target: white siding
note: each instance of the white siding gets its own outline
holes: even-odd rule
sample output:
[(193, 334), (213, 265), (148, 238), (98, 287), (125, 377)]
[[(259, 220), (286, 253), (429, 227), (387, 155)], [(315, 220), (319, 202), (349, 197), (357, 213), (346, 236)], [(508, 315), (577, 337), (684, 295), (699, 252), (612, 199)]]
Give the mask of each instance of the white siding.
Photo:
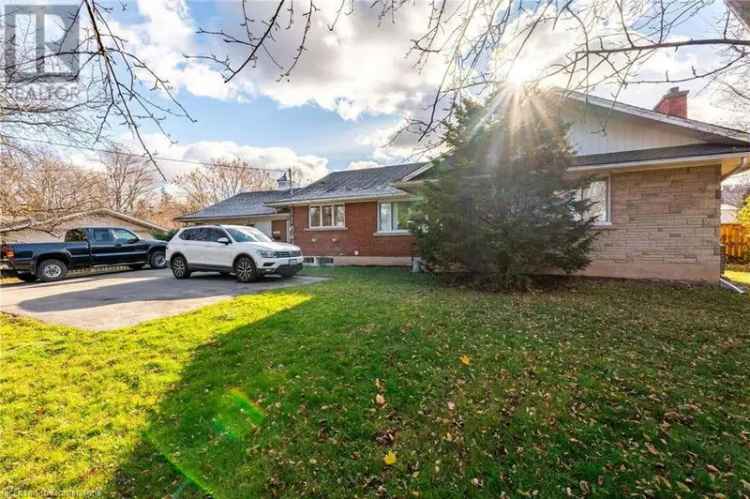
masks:
[(622, 151), (686, 145), (706, 142), (699, 138), (697, 133), (638, 117), (626, 115), (615, 111), (609, 112), (591, 107), (586, 112), (580, 106), (566, 108), (563, 119), (572, 124), (569, 134), (570, 142), (578, 155), (598, 154)]
[(271, 220), (264, 220), (260, 221), (256, 221), (254, 224), (255, 228), (256, 228), (268, 236), (273, 238), (272, 231), (272, 225)]

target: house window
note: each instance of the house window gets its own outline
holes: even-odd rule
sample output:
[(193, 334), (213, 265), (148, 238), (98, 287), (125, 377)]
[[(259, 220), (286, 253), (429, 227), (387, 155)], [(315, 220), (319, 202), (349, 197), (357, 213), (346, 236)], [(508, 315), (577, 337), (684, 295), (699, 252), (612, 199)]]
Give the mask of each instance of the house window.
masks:
[(309, 215), (309, 228), (341, 228), (345, 227), (345, 210), (344, 205), (319, 205), (315, 206), (310, 206), (308, 211)]
[(611, 207), (610, 198), (611, 182), (610, 177), (593, 180), (588, 187), (584, 188), (579, 195), (584, 199), (588, 199), (594, 203), (585, 215), (596, 217), (596, 224), (607, 224), (611, 222)]
[(383, 202), (379, 203), (378, 216), (378, 232), (386, 233), (387, 232), (408, 232), (408, 224), (414, 203), (410, 201), (400, 201), (398, 202)]

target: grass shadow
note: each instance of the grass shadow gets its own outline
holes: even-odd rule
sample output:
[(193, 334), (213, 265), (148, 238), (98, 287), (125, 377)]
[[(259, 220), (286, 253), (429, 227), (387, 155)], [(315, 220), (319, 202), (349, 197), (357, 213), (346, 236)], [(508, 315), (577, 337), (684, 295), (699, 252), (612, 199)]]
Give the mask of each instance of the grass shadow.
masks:
[[(599, 282), (548, 295), (474, 293), (435, 287), (433, 278), (387, 271), (339, 269), (330, 283), (304, 288), (308, 299), (250, 324), (238, 326), (196, 349), (174, 388), (165, 395), (149, 420), (138, 444), (118, 468), (106, 492), (119, 497), (340, 497), (382, 495), (406, 496), (418, 490), (432, 497), (497, 496), (539, 490), (539, 497), (561, 496), (568, 487), (580, 487), (581, 495), (620, 497), (657, 469), (673, 482), (689, 480), (694, 491), (715, 492), (730, 490), (750, 464), (742, 438), (726, 439), (745, 425), (747, 330), (737, 331), (748, 302), (710, 289), (666, 289), (656, 286)], [(710, 477), (706, 465), (731, 462), (737, 473)], [(399, 460), (389, 467), (382, 461), (386, 451), (394, 449)], [(726, 320), (715, 322), (719, 310)], [(685, 464), (686, 455), (696, 462)]]
[[(187, 366), (182, 370), (178, 384), (163, 397), (157, 409), (152, 414), (137, 446), (120, 466), (105, 490), (109, 494), (122, 497), (260, 497), (302, 493), (294, 487), (338, 481), (348, 472), (352, 485), (360, 480), (355, 476), (370, 473), (373, 461), (377, 464), (381, 457), (364, 460), (363, 455), (374, 450), (373, 439), (379, 426), (372, 421), (373, 382), (390, 363), (389, 352), (373, 347), (382, 340), (366, 336), (375, 330), (375, 322), (401, 336), (399, 320), (387, 317), (389, 296), (374, 296), (368, 307), (357, 310), (347, 307), (353, 296), (341, 296), (318, 285), (304, 289), (308, 300), (247, 325), (240, 326), (197, 348)], [(338, 273), (336, 281), (358, 283), (352, 294), (361, 296), (381, 279), (392, 279), (393, 272), (370, 271), (367, 282), (345, 270)], [(414, 284), (406, 280), (400, 284), (413, 289)], [(298, 468), (304, 455), (304, 473)], [(340, 452), (348, 454), (349, 458), (341, 460)]]

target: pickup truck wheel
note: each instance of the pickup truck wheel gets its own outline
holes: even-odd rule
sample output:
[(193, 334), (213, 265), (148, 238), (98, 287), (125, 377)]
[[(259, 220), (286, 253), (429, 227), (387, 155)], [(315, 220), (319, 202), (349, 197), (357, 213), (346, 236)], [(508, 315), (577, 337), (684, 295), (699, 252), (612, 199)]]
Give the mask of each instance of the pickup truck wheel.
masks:
[(248, 283), (257, 280), (257, 270), (253, 260), (248, 256), (240, 256), (236, 261), (234, 265), (234, 271), (237, 281), (244, 283)]
[(161, 269), (166, 267), (167, 265), (165, 254), (163, 251), (155, 251), (150, 255), (149, 262), (149, 266), (153, 269)]
[(43, 261), (39, 265), (37, 273), (39, 279), (43, 282), (53, 282), (62, 280), (65, 276), (68, 270), (65, 263), (56, 259), (48, 259)]
[(188, 267), (187, 261), (183, 256), (177, 255), (172, 258), (171, 263), (171, 267), (174, 277), (178, 279), (184, 279), (189, 278), (191, 273)]
[(34, 282), (37, 280), (37, 276), (33, 274), (29, 273), (19, 273), (21, 274), (17, 274), (17, 278), (25, 282), (30, 283)]

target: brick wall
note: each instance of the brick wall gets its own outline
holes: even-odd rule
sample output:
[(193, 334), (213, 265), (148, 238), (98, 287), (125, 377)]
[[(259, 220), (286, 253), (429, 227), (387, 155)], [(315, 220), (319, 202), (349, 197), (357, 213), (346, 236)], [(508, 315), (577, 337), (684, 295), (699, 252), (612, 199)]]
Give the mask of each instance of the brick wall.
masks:
[(397, 235), (377, 236), (373, 234), (377, 231), (377, 202), (349, 203), (345, 205), (345, 216), (346, 230), (325, 230), (309, 229), (308, 207), (293, 207), (294, 243), (300, 247), (305, 255), (312, 256), (350, 256), (373, 257), (409, 257), (413, 256), (415, 239), (412, 235)]
[[(720, 275), (720, 166), (704, 167), (612, 174), (612, 225), (601, 232), (592, 255), (592, 263), (581, 274), (590, 276), (712, 281), (717, 283)], [(377, 225), (377, 202), (346, 204), (346, 230), (309, 230), (307, 207), (294, 207), (295, 243), (301, 247), (306, 256), (355, 256), (356, 251), (360, 257), (410, 257), (414, 251), (414, 236), (375, 236)]]
[(591, 264), (582, 274), (596, 276), (696, 280), (718, 282), (720, 274), (720, 166), (702, 167), (627, 173), (612, 175), (612, 227), (601, 231)]

